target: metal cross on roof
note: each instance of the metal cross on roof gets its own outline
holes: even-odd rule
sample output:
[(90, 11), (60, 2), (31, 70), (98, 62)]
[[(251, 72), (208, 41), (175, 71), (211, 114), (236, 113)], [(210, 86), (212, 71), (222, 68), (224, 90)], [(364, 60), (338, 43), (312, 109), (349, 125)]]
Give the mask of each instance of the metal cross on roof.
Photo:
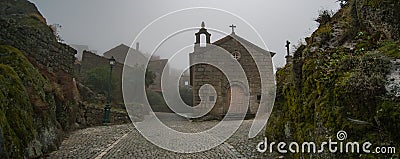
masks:
[(234, 28), (236, 28), (236, 26), (232, 24), (231, 26), (228, 26), (232, 28), (232, 34), (236, 33), (234, 32)]

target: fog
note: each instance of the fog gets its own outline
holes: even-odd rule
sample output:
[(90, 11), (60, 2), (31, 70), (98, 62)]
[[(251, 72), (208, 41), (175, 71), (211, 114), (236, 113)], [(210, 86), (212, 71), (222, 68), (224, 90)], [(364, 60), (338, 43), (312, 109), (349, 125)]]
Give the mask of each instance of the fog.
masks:
[[(50, 25), (56, 23), (61, 25), (60, 34), (66, 44), (88, 45), (91, 50), (96, 50), (100, 54), (122, 43), (130, 46), (143, 29), (141, 36), (136, 40), (140, 42), (140, 51), (147, 53), (152, 53), (158, 45), (159, 47), (155, 54), (167, 59), (175, 53), (187, 54), (193, 50), (191, 46), (195, 40), (194, 34), (203, 20), (207, 27), (218, 31), (210, 31), (212, 35), (211, 42), (219, 39), (232, 32), (229, 27), (232, 23), (237, 26), (235, 30), (236, 34), (263, 48), (277, 53), (273, 59), (274, 65), (278, 67), (284, 66), (286, 53), (285, 44), (286, 40), (290, 40), (294, 46), (311, 34), (319, 25), (314, 21), (320, 10), (338, 10), (339, 4), (334, 0), (253, 0), (249, 1), (229, 0), (172, 0), (164, 1), (148, 0), (144, 1), (128, 0), (111, 1), (107, 0), (53, 0), (49, 1), (37, 0), (31, 0), (39, 9)], [(171, 67), (185, 67), (188, 62), (187, 56), (179, 56), (178, 62), (173, 63)], [(176, 12), (160, 19), (144, 30), (146, 26), (156, 19), (169, 13), (186, 8), (187, 10)], [(193, 28), (181, 33), (176, 34), (159, 46), (162, 41), (176, 32), (188, 28)], [(194, 7), (203, 7), (195, 9), (187, 9)]]

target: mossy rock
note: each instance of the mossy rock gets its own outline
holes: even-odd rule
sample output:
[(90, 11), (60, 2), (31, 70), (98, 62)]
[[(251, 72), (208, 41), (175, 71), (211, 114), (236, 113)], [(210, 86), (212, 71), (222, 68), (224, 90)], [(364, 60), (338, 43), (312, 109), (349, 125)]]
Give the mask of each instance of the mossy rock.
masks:
[[(287, 65), (276, 72), (277, 86), (277, 91), (274, 108), (266, 130), (268, 138), (280, 141), (309, 141), (322, 142), (329, 138), (336, 139), (336, 133), (340, 130), (346, 131), (348, 135), (347, 141), (360, 142), (369, 141), (375, 145), (400, 147), (400, 138), (399, 134), (400, 128), (400, 100), (387, 93), (385, 87), (387, 76), (393, 68), (391, 60), (400, 58), (400, 42), (386, 37), (388, 41), (382, 41), (385, 36), (380, 32), (362, 23), (364, 17), (357, 14), (359, 2), (349, 1), (349, 5), (344, 6), (328, 23), (320, 25), (307, 41), (305, 48), (301, 48), (296, 51), (292, 64)], [(317, 154), (313, 155), (307, 154), (293, 154), (284, 157), (294, 158), (395, 158), (399, 155), (384, 154), (380, 155), (364, 154)], [(382, 8), (377, 1), (363, 1), (370, 6)], [(398, 1), (394, 2), (394, 6), (399, 5)], [(376, 14), (385, 14), (383, 11)], [(340, 29), (332, 29), (333, 26)], [(332, 44), (327, 47), (327, 43)]]
[(6, 150), (11, 158), (22, 158), (27, 156), (26, 149), (31, 141), (37, 138), (37, 130), (41, 129), (42, 125), (39, 123), (34, 123), (35, 119), (39, 119), (45, 123), (50, 122), (55, 122), (54, 103), (54, 99), (49, 91), (47, 82), (39, 72), (18, 49), (10, 46), (0, 45), (0, 97), (0, 119), (1, 132), (4, 137), (4, 145)]
[(24, 151), (28, 144), (34, 137), (33, 115), (33, 110), (29, 101), (27, 91), (22, 83), (22, 81), (12, 67), (0, 63), (0, 89), (1, 87), (0, 96), (0, 125), (2, 132), (0, 132), (4, 136), (5, 140), (4, 146), (9, 156), (19, 158), (23, 157)]
[(43, 110), (50, 109), (55, 109), (47, 103), (55, 103), (51, 99), (53, 97), (49, 97), (48, 93), (52, 91), (51, 87), (47, 81), (33, 65), (29, 61), (22, 52), (17, 49), (13, 47), (9, 46), (0, 45), (0, 56), (1, 54), (0, 63), (1, 63), (12, 67), (18, 75), (29, 94), (28, 95), (29, 99), (33, 105), (35, 109)]

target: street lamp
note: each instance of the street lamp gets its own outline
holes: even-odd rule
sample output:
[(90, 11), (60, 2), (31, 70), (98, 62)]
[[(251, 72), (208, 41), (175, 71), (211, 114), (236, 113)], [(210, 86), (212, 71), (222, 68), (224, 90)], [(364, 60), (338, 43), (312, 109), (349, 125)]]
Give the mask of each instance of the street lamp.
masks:
[(109, 59), (110, 71), (109, 77), (108, 90), (107, 101), (106, 105), (104, 109), (105, 111), (104, 116), (103, 123), (110, 123), (110, 108), (111, 110), (110, 104), (110, 100), (111, 100), (110, 96), (111, 88), (112, 72), (113, 67), (115, 64), (115, 60), (113, 56)]

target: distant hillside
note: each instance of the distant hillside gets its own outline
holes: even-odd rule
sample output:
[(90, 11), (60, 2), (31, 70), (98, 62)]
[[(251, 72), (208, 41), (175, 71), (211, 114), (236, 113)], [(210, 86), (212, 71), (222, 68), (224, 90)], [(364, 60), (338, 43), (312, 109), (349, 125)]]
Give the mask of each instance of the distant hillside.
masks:
[[(274, 109), (268, 124), (266, 133), (268, 141), (314, 141), (320, 143), (329, 139), (337, 141), (336, 136), (337, 131), (343, 130), (347, 132), (347, 141), (369, 141), (375, 146), (394, 146), (400, 151), (400, 41), (400, 0), (348, 0), (337, 13), (332, 16), (328, 12), (322, 12), (316, 21), (320, 22), (319, 28), (306, 40), (307, 44), (298, 45), (293, 58), (293, 63), (279, 69), (276, 74), (277, 86), (277, 91)], [(314, 154), (286, 154), (291, 158), (308, 157), (319, 158), (374, 158), (378, 157), (387, 158), (399, 156), (398, 154), (383, 154), (377, 155), (352, 153), (346, 154), (324, 152), (326, 153)]]

